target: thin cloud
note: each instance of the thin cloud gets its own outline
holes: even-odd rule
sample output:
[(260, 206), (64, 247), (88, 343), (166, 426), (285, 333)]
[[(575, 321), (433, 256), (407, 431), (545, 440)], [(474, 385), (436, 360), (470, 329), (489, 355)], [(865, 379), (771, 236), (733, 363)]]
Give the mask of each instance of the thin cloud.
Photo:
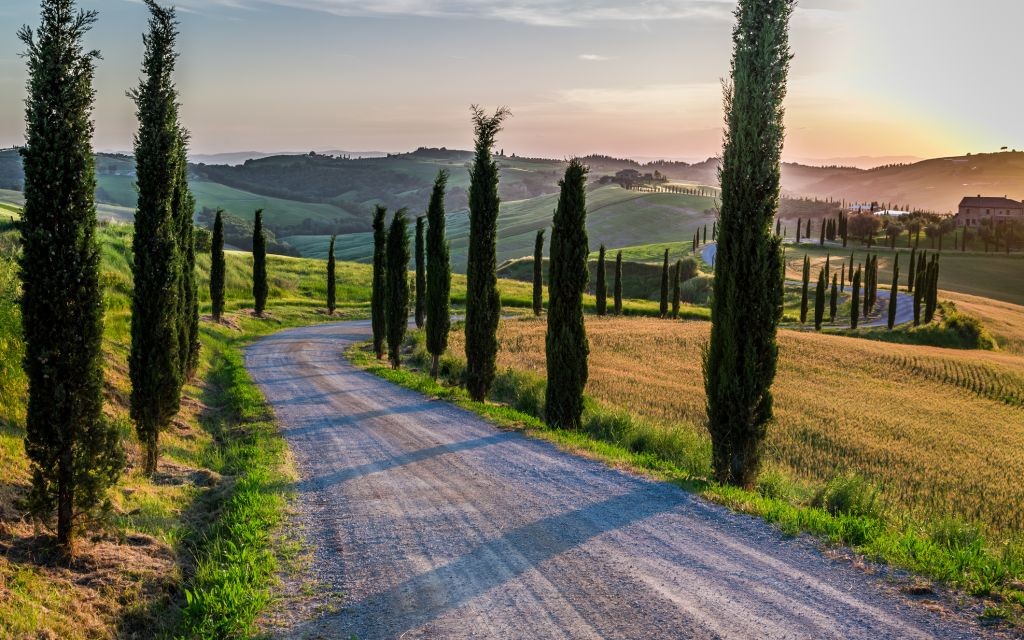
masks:
[(607, 56), (596, 54), (580, 54), (578, 57), (580, 60), (590, 62), (601, 62), (611, 60), (611, 58)]

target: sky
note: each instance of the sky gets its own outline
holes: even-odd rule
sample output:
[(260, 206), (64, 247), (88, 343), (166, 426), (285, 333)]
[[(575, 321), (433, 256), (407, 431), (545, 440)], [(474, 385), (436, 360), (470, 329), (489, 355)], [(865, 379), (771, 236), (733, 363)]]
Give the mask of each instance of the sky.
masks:
[[(721, 81), (729, 73), (733, 0), (263, 0), (178, 0), (181, 54), (177, 76), (185, 125), (192, 131), (192, 153), (329, 150), (404, 151), (421, 146), (472, 147), (468, 105), (509, 106), (514, 114), (497, 143), (509, 154), (562, 158), (593, 153), (636, 158), (702, 159), (719, 153), (721, 145)], [(1024, 86), (1011, 71), (1019, 61), (1024, 2), (1014, 0), (801, 0), (792, 24), (793, 61), (787, 104), (786, 159), (804, 161), (871, 156), (937, 157), (1024, 147)], [(81, 7), (99, 11), (99, 20), (86, 42), (103, 53), (96, 77), (95, 148), (106, 151), (129, 150), (135, 128), (134, 106), (124, 93), (138, 82), (147, 12), (138, 0), (78, 0)], [(22, 143), (26, 71), (16, 28), (38, 23), (38, 0), (0, 0), (0, 148)]]

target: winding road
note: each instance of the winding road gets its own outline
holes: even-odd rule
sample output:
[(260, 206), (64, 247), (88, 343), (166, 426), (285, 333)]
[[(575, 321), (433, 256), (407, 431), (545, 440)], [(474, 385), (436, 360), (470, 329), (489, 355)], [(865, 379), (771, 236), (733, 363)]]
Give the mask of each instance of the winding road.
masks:
[(316, 550), (312, 570), (319, 581), (345, 593), (342, 609), (321, 608), (281, 633), (284, 638), (447, 638), (530, 639), (567, 638), (855, 638), (886, 639), (983, 637), (974, 620), (948, 610), (942, 616), (911, 602), (891, 579), (823, 554), (810, 539), (785, 537), (759, 519), (733, 513), (668, 484), (644, 479), (562, 451), (548, 443), (497, 429), (473, 414), (395, 386), (350, 366), (342, 355), (351, 344), (369, 337), (368, 322), (349, 322), (289, 330), (258, 341), (246, 351), (246, 365), (272, 405), (300, 471), (295, 525)]

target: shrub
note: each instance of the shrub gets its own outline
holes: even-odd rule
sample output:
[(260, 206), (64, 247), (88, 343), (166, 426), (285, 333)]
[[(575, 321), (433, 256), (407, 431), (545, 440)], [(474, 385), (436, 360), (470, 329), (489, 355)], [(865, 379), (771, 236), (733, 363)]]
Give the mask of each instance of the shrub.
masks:
[(681, 299), (686, 303), (698, 305), (707, 305), (713, 292), (714, 278), (710, 276), (701, 275), (690, 279), (681, 285), (680, 291)]
[(845, 515), (878, 518), (882, 517), (882, 506), (878, 496), (878, 489), (861, 477), (852, 473), (835, 477), (823, 486), (814, 497), (811, 505), (820, 508), (836, 516)]

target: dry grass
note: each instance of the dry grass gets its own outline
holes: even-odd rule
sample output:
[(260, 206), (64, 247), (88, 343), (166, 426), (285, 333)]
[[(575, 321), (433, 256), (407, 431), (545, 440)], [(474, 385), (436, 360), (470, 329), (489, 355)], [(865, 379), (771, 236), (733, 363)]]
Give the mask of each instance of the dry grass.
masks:
[(960, 293), (941, 291), (941, 298), (953, 301), (961, 311), (979, 318), (996, 339), (1001, 349), (1020, 355), (1024, 355), (1024, 306), (996, 300)]
[[(1024, 528), (1024, 487), (1017, 481), (1024, 473), (1024, 359), (1011, 353), (967, 352), (882, 343), (795, 331), (780, 331), (780, 372), (775, 386), (777, 422), (769, 432), (768, 463), (815, 484), (851, 471), (878, 485), (884, 501), (898, 511), (930, 520), (953, 518), (978, 522), (1004, 534)], [(627, 410), (665, 428), (687, 430), (705, 439), (705, 410), (700, 355), (711, 325), (701, 322), (670, 322), (648, 319), (587, 318), (591, 349), (591, 375), (587, 393), (602, 403)], [(530, 319), (502, 323), (499, 366), (544, 374), (544, 322)], [(451, 350), (461, 352), (461, 336), (456, 332)]]

